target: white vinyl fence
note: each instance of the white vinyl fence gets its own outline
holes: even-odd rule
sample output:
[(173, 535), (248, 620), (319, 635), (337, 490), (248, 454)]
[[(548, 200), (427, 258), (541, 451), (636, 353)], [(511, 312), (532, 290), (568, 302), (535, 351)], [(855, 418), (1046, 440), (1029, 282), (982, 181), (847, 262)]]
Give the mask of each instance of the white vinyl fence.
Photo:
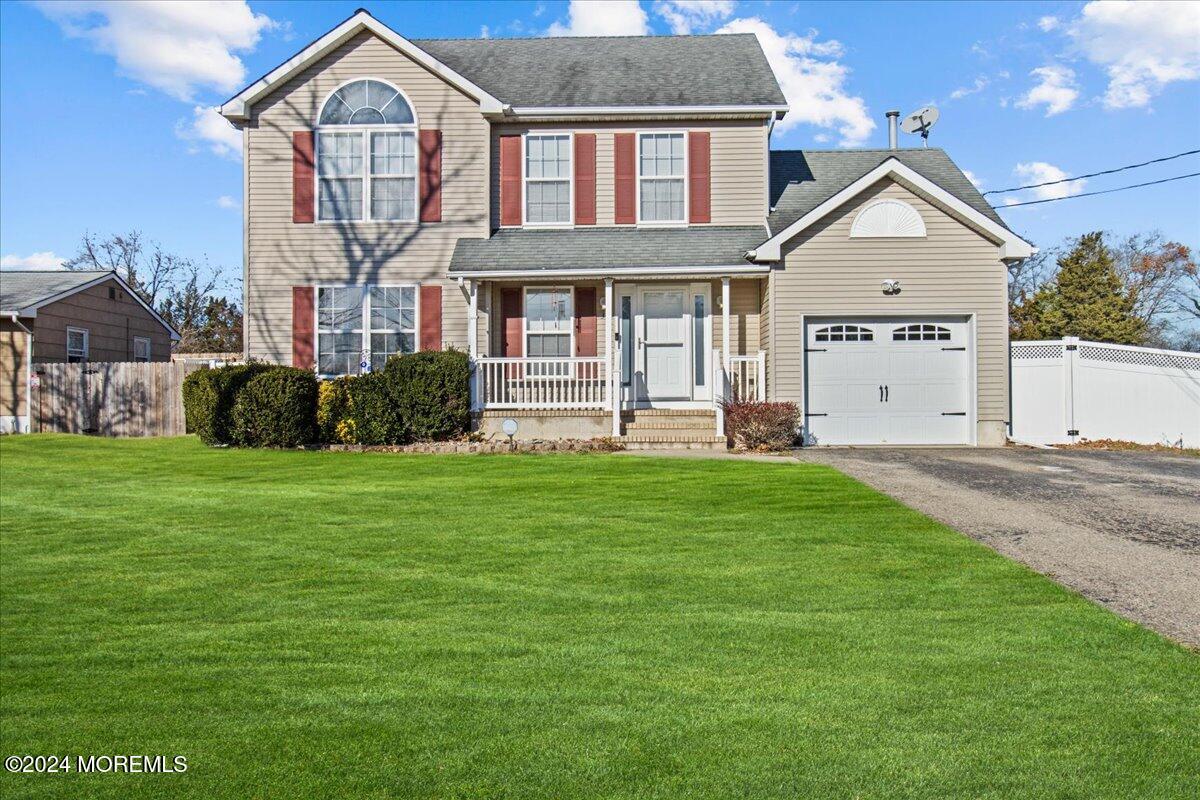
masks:
[(1012, 391), (1012, 437), (1019, 441), (1041, 444), (1065, 444), (1080, 441), (1106, 439), (1200, 448), (1200, 354), (1093, 342), (1068, 337), (1061, 340), (1017, 342), (1011, 343)]

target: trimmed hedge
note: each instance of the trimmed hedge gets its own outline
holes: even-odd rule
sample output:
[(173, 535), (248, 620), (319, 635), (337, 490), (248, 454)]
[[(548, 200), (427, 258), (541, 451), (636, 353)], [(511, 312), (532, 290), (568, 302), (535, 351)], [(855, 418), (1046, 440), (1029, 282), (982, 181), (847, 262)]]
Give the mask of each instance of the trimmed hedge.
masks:
[(313, 443), (317, 440), (316, 412), (319, 381), (311, 370), (281, 366), (262, 372), (248, 380), (238, 393), (231, 412), (231, 434), (235, 444), (248, 447), (296, 447)]
[(737, 450), (778, 451), (791, 447), (796, 440), (800, 417), (798, 405), (788, 402), (755, 402), (734, 400), (723, 403), (726, 432)]
[(342, 377), (321, 382), (318, 389), (318, 395), (316, 416), (320, 441), (324, 443), (337, 444), (355, 444), (354, 427), (350, 412), (350, 384), (354, 379), (350, 377)]
[(406, 441), (406, 428), (399, 412), (390, 380), (386, 371), (366, 374), (347, 379), (349, 399), (348, 417), (353, 444), (372, 445), (388, 445), (401, 444)]
[(468, 356), (462, 351), (451, 349), (444, 351), (426, 351), (390, 358), (384, 371), (390, 385), (400, 417), (404, 422), (406, 436), (412, 441), (440, 441), (464, 434), (469, 430), (470, 416), (470, 368)]
[(258, 363), (245, 364), (197, 370), (186, 377), (182, 387), (186, 427), (189, 432), (197, 434), (202, 442), (210, 446), (234, 444), (231, 413), (238, 393), (255, 376), (272, 369), (277, 369), (273, 365)]

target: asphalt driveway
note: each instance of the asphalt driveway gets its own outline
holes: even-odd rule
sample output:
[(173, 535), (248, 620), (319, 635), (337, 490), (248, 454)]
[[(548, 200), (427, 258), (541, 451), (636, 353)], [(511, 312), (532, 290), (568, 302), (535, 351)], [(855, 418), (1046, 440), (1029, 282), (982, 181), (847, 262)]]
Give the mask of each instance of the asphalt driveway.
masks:
[(799, 460), (826, 463), (963, 532), (1121, 614), (1191, 646), (1200, 648), (1200, 459), (1165, 454), (1008, 448), (1004, 449), (807, 449), (796, 453)]

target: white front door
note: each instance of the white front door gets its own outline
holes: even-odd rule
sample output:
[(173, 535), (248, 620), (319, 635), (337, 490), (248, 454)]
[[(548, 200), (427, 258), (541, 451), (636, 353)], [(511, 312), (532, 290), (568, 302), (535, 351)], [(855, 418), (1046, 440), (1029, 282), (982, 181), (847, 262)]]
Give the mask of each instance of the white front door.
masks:
[(811, 444), (970, 444), (973, 409), (970, 394), (970, 379), (973, 350), (968, 321), (960, 318), (848, 318), (811, 321), (805, 325), (806, 384), (805, 439)]
[(685, 288), (642, 288), (640, 292), (640, 343), (643, 385), (642, 392), (645, 400), (682, 400), (691, 398), (691, 373), (689, 359), (687, 292)]

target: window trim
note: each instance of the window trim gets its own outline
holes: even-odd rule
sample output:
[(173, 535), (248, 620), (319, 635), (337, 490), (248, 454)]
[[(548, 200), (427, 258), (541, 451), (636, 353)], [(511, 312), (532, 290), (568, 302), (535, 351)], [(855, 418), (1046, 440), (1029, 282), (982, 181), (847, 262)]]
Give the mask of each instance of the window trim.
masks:
[[(533, 229), (543, 228), (564, 229), (574, 228), (575, 224), (575, 131), (538, 130), (536, 131), (526, 131), (521, 137), (521, 163), (522, 181), (521, 226)], [(528, 170), (528, 139), (531, 135), (536, 138), (555, 137), (566, 135), (568, 142), (568, 197), (569, 205), (568, 220), (564, 222), (529, 222), (527, 216), (529, 197), (528, 186), (530, 179), (527, 174)], [(549, 180), (535, 177), (534, 182), (560, 182), (562, 178)]]
[[(571, 285), (534, 285), (522, 287), (522, 349), (525, 358), (549, 358), (553, 360), (564, 358), (574, 358), (576, 351), (575, 329), (576, 311), (574, 292), (575, 287)], [(529, 318), (528, 307), (528, 294), (530, 290), (537, 291), (566, 291), (570, 300), (570, 313), (567, 333), (569, 337), (569, 355), (556, 357), (529, 356), (528, 338), (529, 334), (528, 327)], [(534, 335), (563, 335), (561, 334), (543, 334), (534, 333)]]
[[(312, 129), (314, 136), (313, 173), (314, 223), (327, 225), (368, 224), (390, 224), (395, 225), (420, 224), (420, 179), (422, 168), (419, 119), (415, 105), (403, 90), (389, 81), (371, 76), (359, 76), (343, 82), (329, 92), (318, 107)], [(371, 142), (370, 135), (374, 132), (412, 132), (414, 139), (414, 216), (413, 220), (373, 219), (370, 214), (370, 182)], [(363, 216), (359, 219), (322, 219), (320, 212), (320, 142), (322, 133), (360, 133), (364, 138), (363, 173), (360, 177), (363, 182), (362, 197)], [(413, 115), (413, 122), (409, 124), (383, 124), (361, 125), (355, 124), (333, 125), (320, 125), (320, 116), (329, 100), (345, 86), (364, 80), (375, 81), (395, 90), (408, 105)]]
[[(132, 338), (133, 344), (133, 361), (141, 363), (148, 363), (152, 361), (152, 341), (150, 337), (135, 336)], [(146, 358), (142, 359), (138, 357), (138, 344), (144, 341), (146, 349)]]
[(314, 285), (313, 298), (313, 349), (316, 375), (323, 380), (333, 379), (344, 376), (320, 372), (320, 294), (322, 289), (361, 289), (363, 294), (360, 323), (361, 329), (360, 355), (365, 350), (368, 355), (368, 362), (371, 354), (370, 341), (370, 288), (414, 288), (414, 352), (420, 352), (421, 298), (420, 283), (398, 283), (352, 284), (344, 283), (327, 283)]
[[(66, 333), (65, 349), (68, 363), (86, 363), (90, 358), (90, 329), (73, 326), (67, 326)], [(71, 333), (77, 333), (82, 334), (83, 340), (82, 356), (75, 356), (78, 360), (72, 361), (72, 353), (70, 345)]]
[[(636, 223), (637, 227), (660, 228), (688, 227), (690, 218), (690, 160), (688, 142), (689, 129), (651, 129), (635, 131), (635, 158), (636, 164), (635, 197)], [(681, 135), (683, 140), (683, 212), (681, 220), (643, 220), (641, 201), (643, 175), (642, 171), (641, 144), (643, 137), (651, 135), (665, 135)], [(661, 176), (653, 176), (645, 179), (654, 180)], [(663, 180), (673, 180), (677, 179), (672, 177)]]

